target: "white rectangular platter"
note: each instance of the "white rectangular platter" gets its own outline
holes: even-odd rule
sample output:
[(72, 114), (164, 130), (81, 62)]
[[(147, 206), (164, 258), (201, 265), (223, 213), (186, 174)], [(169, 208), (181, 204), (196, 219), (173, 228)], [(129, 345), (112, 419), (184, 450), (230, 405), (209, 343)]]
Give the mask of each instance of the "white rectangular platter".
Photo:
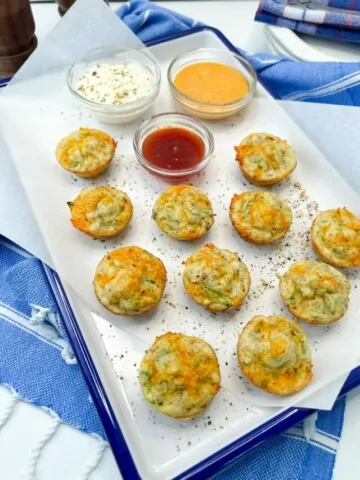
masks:
[[(240, 314), (212, 317), (190, 302), (181, 291), (180, 264), (195, 247), (174, 242), (160, 236), (155, 226), (147, 227), (146, 220), (150, 215), (153, 200), (165, 185), (151, 177), (143, 183), (144, 195), (136, 189), (140, 187), (136, 176), (133, 185), (117, 180), (118, 187), (125, 189), (135, 201), (135, 208), (143, 202), (144, 215), (135, 231), (131, 232), (131, 241), (137, 240), (141, 246), (149, 245), (149, 250), (163, 258), (168, 269), (169, 283), (164, 304), (155, 314), (138, 320), (120, 321), (112, 316), (95, 315), (71, 290), (66, 289), (79, 325), (111, 403), (141, 477), (148, 479), (167, 479), (174, 478), (237, 439), (244, 436), (284, 411), (284, 407), (272, 409), (255, 406), (251, 399), (251, 393), (239, 379), (240, 375), (235, 356), (236, 336), (243, 323), (259, 310), (266, 314), (277, 313), (281, 307), (276, 296), (276, 281), (271, 276), (275, 270), (283, 270), (293, 261), (311, 255), (307, 237), (296, 238), (299, 232), (295, 232), (290, 238), (288, 247), (283, 244), (280, 251), (266, 250), (258, 257), (255, 247), (246, 246), (231, 229), (228, 218), (224, 215), (233, 191), (224, 183), (223, 194), (215, 198), (211, 197), (216, 187), (208, 180), (222, 182), (221, 169), (229, 169), (228, 174), (239, 182), (238, 192), (250, 187), (242, 181), (235, 162), (227, 161), (234, 156), (221, 147), (229, 144), (228, 135), (236, 145), (248, 132), (265, 129), (279, 135), (297, 127), (272, 124), (265, 112), (263, 122), (259, 124), (258, 114), (250, 111), (242, 121), (231, 119), (225, 124), (209, 124), (215, 135), (217, 147), (213, 163), (199, 183), (209, 194), (218, 213), (215, 227), (206, 240), (251, 256), (252, 284), (252, 302), (257, 303), (253, 311), (245, 305)], [(211, 408), (203, 415), (189, 422), (178, 422), (154, 413), (143, 400), (137, 380), (138, 366), (145, 349), (157, 335), (167, 330), (180, 331), (200, 336), (210, 342), (215, 348), (225, 371), (222, 371), (222, 389)], [(304, 168), (294, 180), (276, 189), (294, 204), (302, 203), (304, 208), (298, 206), (296, 218), (301, 232), (306, 230), (317, 208), (309, 192), (301, 189), (304, 184), (318, 191), (315, 198), (330, 197), (327, 183), (314, 182), (324, 165), (315, 161), (311, 168)], [(182, 51), (206, 46), (226, 48), (220, 39), (211, 31), (202, 32), (154, 46), (151, 50), (162, 65), (164, 78), (169, 61)], [(348, 207), (358, 198), (351, 192), (342, 197), (347, 186), (343, 182), (334, 197), (333, 207), (345, 197)], [(165, 111), (175, 109), (163, 84), (163, 91), (156, 111)], [(335, 327), (332, 332), (316, 331), (309, 329), (313, 346), (327, 333), (334, 338), (329, 340), (329, 350), (337, 333)], [(308, 156), (307, 145), (296, 144), (299, 160)], [(135, 162), (132, 152), (128, 148), (123, 150), (123, 161), (128, 158)], [(258, 98), (268, 98), (261, 85), (258, 89)], [(322, 355), (317, 359), (314, 351), (315, 365), (324, 360)], [(266, 110), (266, 102), (253, 107)], [(331, 174), (336, 175), (331, 166), (325, 164)], [(268, 266), (275, 257), (279, 256), (276, 264)], [(129, 239), (124, 237), (121, 243), (129, 245)], [(272, 405), (266, 397), (263, 403)], [(170, 264), (168, 257), (173, 249)], [(258, 397), (255, 404), (262, 404)], [(215, 228), (223, 228), (216, 233)], [(323, 382), (328, 383), (326, 375)]]
[[(359, 198), (286, 115), (268, 97), (264, 89), (259, 85), (257, 99), (243, 118), (235, 117), (224, 122), (208, 123), (215, 136), (215, 155), (205, 173), (193, 181), (209, 193), (217, 216), (215, 224), (205, 239), (190, 244), (175, 242), (160, 233), (151, 218), (151, 209), (156, 197), (166, 185), (137, 166), (131, 143), (134, 126), (117, 127), (99, 126), (117, 139), (119, 155), (117, 164), (109, 174), (99, 180), (125, 190), (133, 201), (135, 213), (131, 228), (119, 238), (105, 243), (95, 242), (72, 229), (71, 248), (77, 248), (83, 265), (81, 270), (72, 267), (64, 255), (53, 259), (64, 281), (82, 284), (81, 293), (94, 303), (91, 281), (96, 265), (106, 251), (121, 245), (137, 244), (158, 256), (164, 261), (168, 274), (168, 283), (163, 301), (155, 311), (140, 318), (116, 317), (99, 308), (96, 314), (70, 286), (64, 286), (82, 334), (140, 477), (151, 480), (165, 480), (178, 477), (210, 456), (271, 421), (293, 404), (317, 406), (313, 394), (353, 367), (357, 335), (350, 335), (359, 307), (359, 296), (353, 299), (349, 313), (341, 323), (327, 328), (304, 327), (309, 336), (313, 352), (315, 380), (308, 388), (290, 399), (275, 398), (250, 387), (243, 379), (236, 361), (236, 342), (238, 333), (246, 322), (259, 313), (267, 315), (284, 312), (277, 290), (277, 273), (283, 272), (294, 261), (312, 257), (307, 231), (317, 210), (345, 205), (356, 212)], [(251, 188), (243, 179), (234, 158), (233, 146), (253, 131), (267, 131), (288, 139), (298, 153), (299, 165), (291, 180), (273, 189), (290, 201), (294, 214), (294, 225), (286, 239), (277, 246), (261, 248), (249, 245), (242, 241), (232, 229), (228, 215), (228, 208), (232, 195)], [(218, 355), (222, 373), (222, 389), (209, 409), (202, 415), (185, 423), (172, 420), (153, 412), (142, 397), (137, 377), (139, 363), (146, 349), (158, 335), (167, 331), (177, 331), (202, 337), (214, 347)], [(249, 267), (252, 279), (252, 289), (247, 301), (240, 311), (222, 315), (211, 315), (190, 301), (182, 290), (181, 263), (203, 242), (213, 242), (220, 247), (237, 251)], [(151, 50), (162, 66), (164, 82), (154, 113), (176, 109), (168, 93), (165, 79), (167, 65), (179, 53), (199, 47), (228, 48), (213, 31), (204, 30), (153, 46)], [(51, 208), (40, 210), (35, 205), (34, 210), (45, 235), (52, 254), (61, 242), (63, 225), (69, 228), (67, 209), (60, 210), (55, 220)], [(64, 187), (63, 202), (74, 197), (86, 182), (70, 181), (67, 174), (53, 170)], [(90, 120), (85, 114), (64, 114), (64, 122), (58, 124), (70, 131)], [(348, 353), (343, 351), (334, 359), (333, 351), (337, 351), (338, 339), (346, 336)], [(359, 284), (358, 274), (349, 274), (353, 285)], [(50, 229), (55, 229), (58, 235), (49, 237)]]

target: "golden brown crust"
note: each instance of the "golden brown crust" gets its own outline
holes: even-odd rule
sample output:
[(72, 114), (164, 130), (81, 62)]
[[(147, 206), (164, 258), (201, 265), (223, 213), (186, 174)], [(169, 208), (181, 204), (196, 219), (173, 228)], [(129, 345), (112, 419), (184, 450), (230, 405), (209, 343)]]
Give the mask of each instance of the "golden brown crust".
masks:
[(220, 371), (217, 357), (211, 346), (202, 339), (185, 335), (181, 333), (168, 332), (156, 338), (153, 344), (147, 351), (140, 364), (139, 380), (145, 399), (157, 410), (163, 414), (178, 419), (185, 420), (191, 418), (205, 410), (211, 403), (220, 388)]
[(292, 213), (290, 208), (285, 201), (281, 199), (278, 195), (272, 192), (256, 191), (249, 191), (238, 195), (234, 195), (230, 204), (230, 218), (235, 229), (242, 238), (250, 243), (259, 244), (267, 244), (276, 242), (285, 236), (291, 225), (292, 219)]
[(311, 235), (312, 245), (315, 252), (322, 260), (336, 267), (345, 268), (351, 268), (360, 267), (360, 219), (353, 214), (352, 212), (345, 208), (339, 208), (322, 212), (315, 217), (311, 227)]
[(254, 133), (249, 135), (242, 141), (240, 145), (235, 147), (236, 155), (236, 159), (244, 176), (250, 183), (260, 186), (269, 186), (279, 183), (289, 176), (296, 167), (297, 163), (295, 153), (291, 146), (284, 140), (274, 135), (263, 133)]
[(160, 229), (170, 237), (179, 240), (193, 240), (201, 237), (211, 228), (214, 223), (214, 214), (210, 200), (204, 191), (191, 185), (174, 185), (166, 189), (158, 198), (153, 208), (152, 217)]
[(104, 132), (99, 130), (86, 128), (81, 128), (61, 139), (56, 148), (56, 157), (59, 163), (65, 170), (84, 178), (94, 178), (106, 170), (110, 164), (114, 156), (116, 147), (116, 141), (110, 136)]
[(287, 272), (280, 277), (279, 285), (281, 298), (286, 306), (293, 315), (302, 320), (310, 324), (316, 325), (333, 323), (343, 317), (347, 311), (351, 286), (350, 283), (344, 275), (333, 267), (323, 262), (309, 260), (293, 264)]
[(185, 289), (192, 299), (209, 311), (218, 312), (228, 311), (234, 308), (241, 306), (248, 293), (250, 286), (250, 275), (246, 265), (242, 262), (237, 253), (224, 249), (217, 248), (214, 244), (205, 244), (184, 262), (185, 266), (183, 274), (183, 281)]
[(162, 261), (142, 248), (135, 246), (129, 246), (116, 249), (105, 255), (97, 267), (93, 283), (95, 293), (99, 301), (102, 305), (113, 313), (120, 315), (139, 315), (144, 313), (155, 307), (160, 301), (163, 295), (166, 283), (166, 271)]
[(273, 315), (268, 317), (262, 316), (256, 316), (247, 324), (239, 336), (237, 354), (240, 367), (245, 376), (256, 386), (270, 393), (278, 395), (290, 395), (302, 390), (313, 378), (310, 348), (304, 331), (294, 322), (283, 316)]
[(73, 201), (68, 203), (71, 213), (71, 221), (74, 227), (86, 234), (94, 238), (105, 239), (115, 236), (127, 228), (131, 220), (133, 212), (133, 206), (127, 194), (113, 187), (105, 186), (99, 186), (97, 187), (88, 187), (83, 189)]

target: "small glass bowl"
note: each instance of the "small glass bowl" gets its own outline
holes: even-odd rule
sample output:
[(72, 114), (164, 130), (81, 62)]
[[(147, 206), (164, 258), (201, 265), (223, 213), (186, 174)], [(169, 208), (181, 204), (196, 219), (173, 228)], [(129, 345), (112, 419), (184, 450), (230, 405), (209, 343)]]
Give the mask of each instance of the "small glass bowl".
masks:
[[(139, 117), (154, 103), (160, 92), (161, 76), (160, 68), (157, 62), (150, 56), (146, 53), (140, 50), (130, 49), (117, 46), (105, 46), (91, 50), (83, 57), (73, 63), (68, 72), (67, 79), (67, 84), (70, 91), (79, 102), (90, 109), (97, 117), (100, 122), (116, 124), (128, 123)], [(136, 100), (122, 104), (106, 104), (93, 101), (88, 99), (81, 95), (77, 89), (78, 82), (86, 70), (96, 63), (102, 63), (115, 64), (125, 62), (141, 64), (154, 76), (154, 85), (152, 90), (146, 95)]]
[[(214, 139), (212, 134), (207, 127), (202, 121), (190, 117), (184, 114), (172, 112), (155, 115), (143, 122), (136, 131), (133, 138), (133, 145), (137, 159), (141, 166), (149, 172), (171, 183), (177, 183), (188, 179), (204, 170), (209, 163), (214, 150)], [(168, 127), (179, 127), (190, 131), (200, 137), (204, 143), (205, 150), (203, 159), (191, 168), (175, 170), (165, 169), (157, 166), (148, 161), (142, 154), (142, 146), (145, 139), (149, 134), (156, 130)]]
[[(240, 55), (226, 49), (206, 48), (199, 48), (180, 55), (171, 62), (168, 68), (167, 74), (169, 89), (172, 96), (189, 114), (205, 119), (220, 119), (228, 117), (238, 112), (246, 107), (252, 99), (256, 90), (257, 79), (256, 72), (248, 61)], [(248, 80), (249, 90), (246, 95), (228, 103), (214, 103), (202, 102), (185, 94), (178, 90), (174, 83), (177, 74), (186, 66), (201, 62), (214, 62), (221, 63), (236, 69)]]

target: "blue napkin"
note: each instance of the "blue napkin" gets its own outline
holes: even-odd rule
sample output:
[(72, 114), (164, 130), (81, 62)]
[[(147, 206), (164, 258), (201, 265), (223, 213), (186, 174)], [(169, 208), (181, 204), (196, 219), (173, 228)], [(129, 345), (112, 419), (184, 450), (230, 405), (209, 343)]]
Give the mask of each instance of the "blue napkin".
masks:
[(360, 42), (360, 1), (344, 0), (261, 0), (255, 19), (258, 21), (274, 25), (285, 27), (298, 32), (339, 41), (356, 43)]
[[(309, 102), (338, 104), (339, 105), (360, 106), (360, 62), (347, 63), (331, 62), (298, 62), (282, 57), (265, 54), (250, 55), (239, 49), (242, 54), (250, 61), (257, 72), (259, 79), (268, 91), (277, 99), (298, 100)], [(190, 19), (144, 0), (133, 0), (121, 6), (117, 13), (124, 21), (144, 42), (154, 40), (163, 36), (182, 32), (194, 25), (194, 21)], [(195, 25), (201, 24), (195, 21)]]
[(57, 413), (61, 420), (87, 433), (99, 435), (105, 438), (104, 432), (89, 394), (88, 389), (70, 346), (55, 300), (45, 275), (41, 262), (0, 235), (0, 336), (1, 340), (0, 359), (0, 384), (7, 385), (16, 390), (20, 397), (34, 404), (51, 410)]
[(344, 397), (337, 401), (331, 412), (323, 412), (319, 413), (313, 432), (308, 436), (304, 434), (304, 423), (302, 422), (276, 437), (267, 441), (249, 452), (245, 456), (238, 459), (214, 476), (212, 480), (326, 480), (331, 479), (340, 438), (346, 401)]

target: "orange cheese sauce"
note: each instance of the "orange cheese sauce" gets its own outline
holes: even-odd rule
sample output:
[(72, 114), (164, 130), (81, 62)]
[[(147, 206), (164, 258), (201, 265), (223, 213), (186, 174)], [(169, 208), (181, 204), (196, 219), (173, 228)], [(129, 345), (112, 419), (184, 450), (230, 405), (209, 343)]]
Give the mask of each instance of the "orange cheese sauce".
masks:
[(244, 75), (234, 68), (224, 64), (215, 62), (198, 62), (185, 67), (175, 76), (174, 83), (177, 89), (184, 94), (200, 102), (219, 104), (232, 102), (247, 95), (249, 91), (249, 84)]

